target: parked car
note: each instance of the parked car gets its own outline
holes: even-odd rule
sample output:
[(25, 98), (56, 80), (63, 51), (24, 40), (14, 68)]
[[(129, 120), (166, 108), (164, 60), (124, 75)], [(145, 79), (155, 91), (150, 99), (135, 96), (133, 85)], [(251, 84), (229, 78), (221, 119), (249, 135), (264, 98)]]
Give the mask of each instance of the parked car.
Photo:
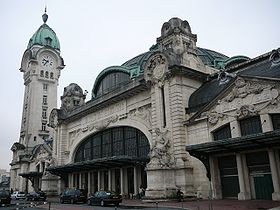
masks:
[(110, 191), (97, 191), (97, 192), (88, 198), (88, 205), (99, 205), (103, 206), (111, 204), (114, 204), (115, 206), (119, 206), (119, 205), (122, 201), (122, 196), (114, 192)]
[(0, 190), (0, 206), (1, 206), (5, 204), (10, 204), (11, 202), (11, 196), (9, 191), (5, 190)]
[(87, 202), (87, 194), (85, 190), (83, 189), (67, 189), (61, 194), (60, 199), (60, 201), (61, 203), (68, 202), (73, 204), (76, 203), (80, 202), (85, 203)]
[(47, 197), (45, 192), (41, 191), (35, 192), (36, 191), (32, 192), (31, 192), (26, 195), (26, 198), (27, 200), (38, 201), (40, 200), (45, 201)]
[(11, 194), (11, 198), (14, 199), (18, 200), (21, 199), (25, 199), (26, 197), (24, 192), (19, 191), (15, 191)]

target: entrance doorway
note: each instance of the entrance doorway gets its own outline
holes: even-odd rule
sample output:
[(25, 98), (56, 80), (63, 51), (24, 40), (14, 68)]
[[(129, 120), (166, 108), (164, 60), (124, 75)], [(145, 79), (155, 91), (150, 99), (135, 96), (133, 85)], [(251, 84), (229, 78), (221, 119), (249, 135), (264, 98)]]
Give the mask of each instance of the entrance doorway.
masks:
[(270, 169), (268, 153), (266, 152), (258, 152), (256, 153), (250, 153), (246, 155), (247, 167), (248, 165), (250, 176), (250, 185), (252, 193), (252, 197), (255, 199), (261, 199), (272, 200), (272, 194), (274, 190), (273, 187), (272, 178)]

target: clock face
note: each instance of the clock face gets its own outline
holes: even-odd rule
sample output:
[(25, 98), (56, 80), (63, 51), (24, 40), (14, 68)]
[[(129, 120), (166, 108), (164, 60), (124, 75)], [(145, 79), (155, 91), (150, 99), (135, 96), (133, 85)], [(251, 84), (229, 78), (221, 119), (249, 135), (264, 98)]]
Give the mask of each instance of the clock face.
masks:
[(46, 68), (50, 69), (54, 67), (55, 63), (54, 59), (51, 55), (47, 54), (43, 54), (40, 58), (40, 65), (44, 68)]

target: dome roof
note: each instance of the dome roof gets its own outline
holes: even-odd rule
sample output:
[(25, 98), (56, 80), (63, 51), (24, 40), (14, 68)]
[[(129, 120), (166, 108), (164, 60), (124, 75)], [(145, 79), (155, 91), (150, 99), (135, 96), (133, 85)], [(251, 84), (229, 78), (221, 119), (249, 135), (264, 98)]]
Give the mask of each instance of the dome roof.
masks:
[(60, 50), (60, 44), (55, 32), (49, 27), (46, 23), (48, 17), (46, 13), (42, 16), (43, 18), (44, 24), (40, 26), (40, 27), (34, 34), (29, 41), (27, 49), (28, 48), (29, 50), (32, 46), (37, 44), (38, 45), (51, 47), (55, 49)]
[(204, 64), (211, 67), (215, 67), (215, 60), (225, 60), (229, 58), (229, 57), (221, 53), (211, 50), (203, 48), (197, 47), (197, 54), (200, 59), (201, 59)]

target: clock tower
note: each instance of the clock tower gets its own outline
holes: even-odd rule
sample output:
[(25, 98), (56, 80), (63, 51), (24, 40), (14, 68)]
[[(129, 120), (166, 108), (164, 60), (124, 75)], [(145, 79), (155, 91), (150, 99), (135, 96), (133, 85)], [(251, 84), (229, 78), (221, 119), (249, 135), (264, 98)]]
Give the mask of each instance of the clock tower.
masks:
[[(24, 53), (22, 58), (20, 70), (23, 73), (23, 77), (25, 89), (24, 93), (22, 117), (19, 142), (14, 143), (11, 149), (13, 152), (13, 159), (11, 163), (11, 188), (23, 191), (31, 190), (29, 185), (39, 188), (41, 187), (40, 181), (45, 171), (46, 161), (51, 158), (52, 146), (52, 141), (54, 130), (48, 126), (48, 118), (52, 109), (57, 107), (57, 88), (61, 70), (64, 68), (64, 64), (63, 59), (60, 54), (60, 44), (55, 32), (46, 24), (48, 17), (46, 10), (42, 17), (43, 19), (43, 23), (30, 39), (27, 48)], [(38, 156), (37, 153), (40, 153), (43, 158)], [(38, 176), (31, 176), (30, 172)]]

